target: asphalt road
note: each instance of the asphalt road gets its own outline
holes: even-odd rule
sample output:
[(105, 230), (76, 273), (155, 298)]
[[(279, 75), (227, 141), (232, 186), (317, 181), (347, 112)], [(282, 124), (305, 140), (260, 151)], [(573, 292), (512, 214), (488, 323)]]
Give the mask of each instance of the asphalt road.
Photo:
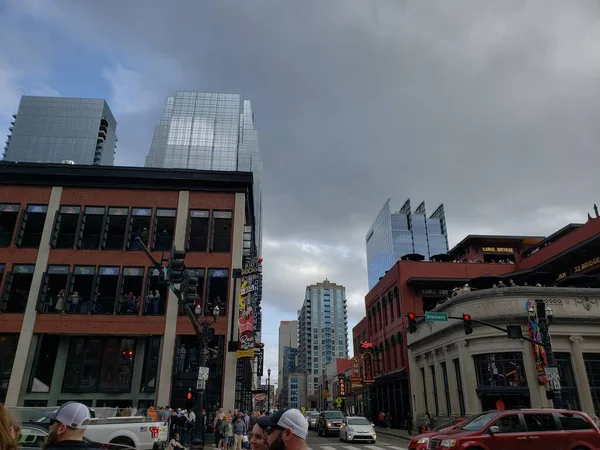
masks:
[(360, 442), (349, 442), (351, 443), (342, 442), (337, 435), (329, 437), (318, 436), (317, 431), (309, 430), (309, 435), (307, 441), (308, 450), (406, 450), (408, 446), (408, 441), (397, 437), (382, 434), (378, 434), (376, 444), (371, 444)]

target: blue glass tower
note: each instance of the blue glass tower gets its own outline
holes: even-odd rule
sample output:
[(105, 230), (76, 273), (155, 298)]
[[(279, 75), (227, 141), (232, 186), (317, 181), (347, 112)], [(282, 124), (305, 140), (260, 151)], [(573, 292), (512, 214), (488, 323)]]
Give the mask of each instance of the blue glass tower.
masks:
[(388, 199), (374, 221), (366, 236), (366, 246), (369, 289), (373, 288), (379, 280), (402, 256), (412, 253), (422, 254), (428, 260), (430, 256), (442, 253), (447, 253), (449, 249), (448, 244), (446, 222), (443, 204), (442, 203), (428, 219), (426, 215), (425, 205), (424, 201), (412, 212), (409, 198), (399, 211), (392, 212), (390, 206), (390, 199)]

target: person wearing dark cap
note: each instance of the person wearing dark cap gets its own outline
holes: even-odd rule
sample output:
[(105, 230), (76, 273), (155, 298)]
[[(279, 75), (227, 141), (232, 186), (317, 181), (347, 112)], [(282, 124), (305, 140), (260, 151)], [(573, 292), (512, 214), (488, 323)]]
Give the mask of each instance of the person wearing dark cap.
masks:
[(76, 402), (68, 402), (63, 405), (53, 414), (49, 415), (50, 423), (49, 434), (43, 447), (46, 450), (84, 450), (89, 447), (83, 439), (85, 431), (91, 420), (89, 409), (86, 405)]
[(291, 408), (281, 409), (270, 415), (261, 417), (256, 422), (266, 435), (266, 446), (267, 450), (307, 450), (307, 445), (306, 441), (308, 434), (308, 423), (305, 417), (298, 409)]

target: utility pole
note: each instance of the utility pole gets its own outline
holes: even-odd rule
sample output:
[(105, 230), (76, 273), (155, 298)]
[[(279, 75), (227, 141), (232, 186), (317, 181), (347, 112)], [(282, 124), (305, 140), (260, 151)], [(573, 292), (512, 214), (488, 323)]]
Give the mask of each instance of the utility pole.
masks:
[(546, 307), (546, 304), (543, 299), (535, 299), (536, 305), (537, 320), (546, 354), (547, 364), (547, 375), (551, 375), (549, 381), (552, 394), (553, 407), (560, 410), (563, 406), (559, 373), (551, 343), (551, 339), (549, 331), (549, 323), (552, 317), (551, 309)]
[(173, 249), (169, 258), (167, 267), (163, 267), (164, 257), (160, 262), (156, 261), (142, 240), (138, 236), (137, 241), (146, 255), (161, 275), (171, 291), (173, 292), (191, 323), (198, 339), (200, 353), (199, 357), (199, 375), (196, 388), (197, 396), (194, 406), (194, 411), (196, 418), (190, 449), (204, 448), (205, 434), (204, 418), (202, 414), (206, 378), (208, 378), (208, 372), (200, 373), (204, 370), (209, 350), (208, 345), (214, 336), (215, 331), (212, 327), (219, 316), (220, 310), (218, 304), (214, 305), (212, 312), (212, 321), (199, 323), (190, 306), (197, 296), (198, 279), (185, 272), (184, 260), (186, 252)]

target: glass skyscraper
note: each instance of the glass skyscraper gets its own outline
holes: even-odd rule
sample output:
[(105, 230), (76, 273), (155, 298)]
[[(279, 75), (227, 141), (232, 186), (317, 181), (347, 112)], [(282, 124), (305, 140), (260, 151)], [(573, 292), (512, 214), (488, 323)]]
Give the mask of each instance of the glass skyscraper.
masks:
[(116, 133), (116, 121), (105, 100), (99, 99), (29, 96), (22, 96), (17, 114), (13, 115), (13, 120), (9, 129), (10, 133), (4, 150), (4, 160), (22, 162), (57, 163), (72, 161), (76, 164), (101, 165), (113, 165), (117, 138)]
[(399, 260), (406, 254), (415, 253), (422, 254), (427, 261), (433, 255), (449, 252), (446, 223), (443, 204), (439, 206), (431, 216), (427, 219), (424, 201), (412, 213), (410, 199), (406, 201), (401, 209), (392, 213), (390, 206), (390, 199), (388, 199), (374, 221), (366, 236), (366, 246), (369, 289), (373, 288), (384, 274)]
[(306, 287), (305, 298), (302, 307), (298, 312), (298, 371), (307, 374), (307, 390), (309, 396), (317, 391), (322, 374), (329, 363), (337, 358), (348, 358), (347, 305), (344, 286), (333, 283), (327, 280)]
[(174, 96), (168, 97), (161, 121), (156, 127), (149, 154), (146, 158), (145, 167), (176, 168), (183, 168), (200, 170), (241, 171), (253, 172), (254, 178), (254, 197), (257, 244), (260, 256), (262, 245), (262, 163), (259, 152), (258, 133), (254, 126), (254, 116), (250, 101), (246, 100), (242, 102), (240, 94), (205, 93), (199, 92), (178, 91)]

